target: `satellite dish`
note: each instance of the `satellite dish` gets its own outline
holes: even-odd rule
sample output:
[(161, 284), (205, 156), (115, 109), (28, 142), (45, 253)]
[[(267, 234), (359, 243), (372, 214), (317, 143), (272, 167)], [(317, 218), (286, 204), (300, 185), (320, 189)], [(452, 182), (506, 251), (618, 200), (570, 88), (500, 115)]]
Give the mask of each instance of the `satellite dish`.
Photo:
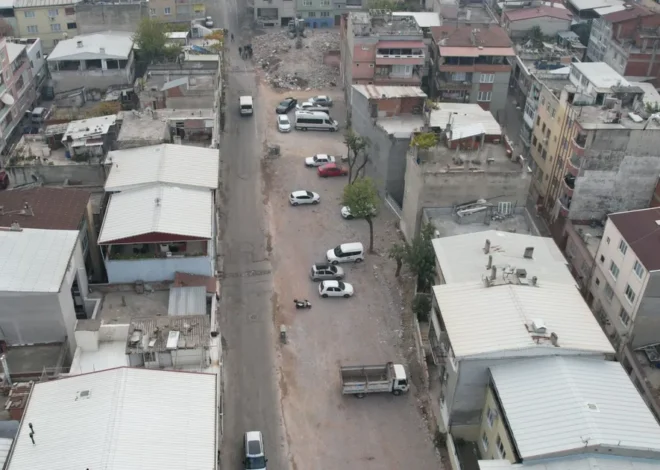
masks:
[(0, 99), (2, 102), (8, 106), (10, 106), (14, 104), (15, 102), (14, 98), (8, 93), (5, 93)]

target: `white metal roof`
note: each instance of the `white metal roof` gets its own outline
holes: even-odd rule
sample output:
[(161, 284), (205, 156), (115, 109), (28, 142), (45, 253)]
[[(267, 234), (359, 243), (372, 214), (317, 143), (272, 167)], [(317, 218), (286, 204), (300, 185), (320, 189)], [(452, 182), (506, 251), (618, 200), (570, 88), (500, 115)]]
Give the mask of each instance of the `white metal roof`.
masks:
[[(506, 351), (537, 350), (543, 348), (551, 355), (557, 348), (592, 353), (614, 353), (613, 349), (577, 288), (573, 285), (539, 282), (536, 287), (506, 284), (487, 287), (480, 281), (434, 286), (433, 291), (456, 358), (490, 355), (497, 353), (506, 355)], [(535, 333), (531, 329), (532, 322), (545, 324), (546, 334)], [(552, 332), (556, 334), (558, 347), (553, 345), (550, 336)]]
[(117, 115), (108, 115), (104, 116), (81, 120), (73, 121), (68, 124), (66, 132), (63, 136), (62, 140), (65, 141), (69, 138), (74, 141), (83, 140), (89, 138), (102, 136), (108, 133), (110, 127), (116, 123)]
[(376, 99), (399, 98), (415, 97), (422, 98), (426, 98), (427, 96), (419, 87), (413, 86), (388, 86), (366, 85), (352, 85), (353, 90), (368, 98)]
[(167, 184), (214, 189), (218, 188), (219, 168), (219, 153), (218, 149), (213, 149), (171, 144), (162, 144), (158, 145), (109, 152), (106, 163), (113, 164), (105, 185), (105, 190), (109, 192), (121, 191), (142, 186), (162, 183)]
[(59, 292), (61, 285), (78, 238), (78, 231), (72, 231), (36, 229), (23, 229), (19, 231), (0, 230), (0, 292)]
[[(216, 378), (214, 374), (192, 373), (143, 369), (119, 368), (35, 384), (33, 389), (8, 467), (12, 470), (60, 470), (83, 469), (127, 470), (195, 470), (216, 468)], [(35, 445), (30, 440), (28, 423), (33, 424)]]
[(593, 358), (561, 357), (547, 357), (530, 360), (516, 361), (491, 368), (493, 381), (521, 458), (527, 459), (565, 455), (569, 453), (601, 452), (605, 455), (630, 455), (631, 450), (638, 457), (651, 457), (660, 458), (660, 427), (620, 363), (600, 360)]
[(391, 16), (398, 17), (413, 17), (420, 28), (425, 28), (430, 27), (441, 26), (442, 24), (440, 20), (440, 14), (436, 12), (393, 12)]
[(445, 130), (449, 121), (454, 129), (478, 123), (482, 124), (487, 135), (501, 135), (502, 131), (501, 127), (490, 111), (483, 110), (478, 104), (472, 103), (447, 103), (444, 102), (436, 104), (438, 108), (431, 111), (430, 120), (431, 127), (438, 127)]
[(177, 31), (176, 31), (172, 32), (169, 32), (165, 33), (167, 38), (170, 39), (186, 39), (190, 33), (186, 31), (181, 32)]
[(132, 37), (133, 33), (119, 32), (112, 32), (108, 32), (85, 35), (80, 35), (73, 38), (59, 41), (52, 52), (48, 56), (47, 61), (76, 60), (112, 59), (121, 60), (127, 60), (133, 48), (133, 41)]
[(624, 5), (625, 4), (618, 4), (616, 5), (606, 6), (598, 8), (593, 9), (598, 15), (603, 16), (620, 11), (622, 11), (626, 9)]
[(207, 310), (206, 303), (207, 296), (206, 286), (187, 286), (183, 287), (170, 287), (169, 293), (168, 312), (169, 316), (205, 315)]
[(628, 81), (605, 62), (597, 62), (585, 63), (579, 62), (570, 64), (581, 73), (592, 83), (595, 88), (602, 89), (608, 89), (614, 86), (627, 86), (629, 85)]
[(10, 64), (14, 62), (19, 55), (26, 47), (25, 45), (21, 44), (14, 43), (7, 40), (6, 44), (9, 62)]
[(538, 462), (514, 464), (507, 460), (482, 460), (478, 461), (479, 469), (482, 470), (660, 470), (660, 461), (655, 460), (613, 456), (603, 456), (590, 454), (588, 455), (580, 455)]
[[(541, 282), (555, 282), (575, 285), (575, 281), (567, 267), (567, 262), (552, 238), (515, 233), (491, 230), (440, 238), (432, 241), (437, 260), (446, 283), (478, 281), (486, 274), (490, 272), (486, 267), (490, 254), (493, 259), (493, 264), (500, 271), (509, 266), (514, 268), (526, 270), (528, 279), (535, 275)], [(527, 247), (534, 247), (532, 258), (524, 258), (524, 252)], [(488, 254), (484, 254), (486, 239), (492, 243)]]
[(568, 0), (575, 8), (578, 11), (600, 8), (608, 6), (616, 5), (625, 3), (625, 0)]
[(100, 243), (108, 243), (150, 233), (160, 233), (206, 239), (212, 239), (213, 199), (212, 194), (209, 190), (158, 185), (113, 194), (108, 205), (98, 241)]

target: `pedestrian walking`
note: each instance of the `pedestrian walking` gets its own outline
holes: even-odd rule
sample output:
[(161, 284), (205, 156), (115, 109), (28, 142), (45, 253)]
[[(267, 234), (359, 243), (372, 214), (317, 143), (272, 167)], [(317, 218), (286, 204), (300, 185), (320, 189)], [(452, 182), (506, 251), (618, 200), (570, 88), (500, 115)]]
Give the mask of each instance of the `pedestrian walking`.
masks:
[(231, 33), (230, 37), (231, 39), (232, 44), (234, 41), (234, 37), (233, 33)]
[(238, 48), (239, 52), (239, 56), (240, 54), (242, 58), (243, 53), (242, 52), (242, 47), (240, 46)]

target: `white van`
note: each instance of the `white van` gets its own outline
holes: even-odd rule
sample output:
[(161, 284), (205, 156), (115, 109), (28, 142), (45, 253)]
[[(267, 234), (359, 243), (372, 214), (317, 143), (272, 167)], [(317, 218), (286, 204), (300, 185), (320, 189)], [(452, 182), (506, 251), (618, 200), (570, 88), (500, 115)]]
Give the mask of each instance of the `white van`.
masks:
[(251, 96), (240, 96), (239, 99), (240, 114), (243, 115), (252, 115), (253, 113), (253, 100)]
[(330, 116), (323, 112), (313, 111), (296, 111), (295, 116), (295, 127), (296, 129), (305, 131), (309, 129), (312, 130), (327, 130), (333, 132), (338, 130), (338, 122), (330, 117)]
[(362, 243), (356, 242), (351, 243), (345, 243), (338, 246), (333, 249), (327, 251), (327, 261), (334, 265), (339, 263), (350, 262), (358, 263), (364, 261), (364, 249)]

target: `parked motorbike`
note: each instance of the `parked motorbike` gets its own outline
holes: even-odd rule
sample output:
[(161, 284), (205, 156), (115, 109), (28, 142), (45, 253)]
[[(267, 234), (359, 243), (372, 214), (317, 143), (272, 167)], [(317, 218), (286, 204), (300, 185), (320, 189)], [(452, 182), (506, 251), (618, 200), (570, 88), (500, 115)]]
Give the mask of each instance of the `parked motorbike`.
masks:
[(296, 307), (296, 309), (309, 309), (313, 306), (312, 305), (308, 300), (302, 300), (294, 299), (294, 303)]

